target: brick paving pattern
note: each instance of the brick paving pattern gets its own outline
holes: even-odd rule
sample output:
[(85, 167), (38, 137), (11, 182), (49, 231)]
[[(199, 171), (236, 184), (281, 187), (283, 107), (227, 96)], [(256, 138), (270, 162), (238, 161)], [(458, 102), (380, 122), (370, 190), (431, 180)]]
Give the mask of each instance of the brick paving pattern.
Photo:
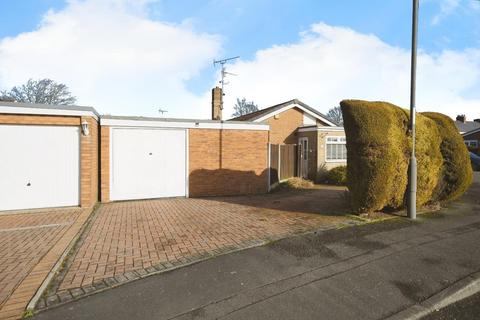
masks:
[[(263, 240), (310, 230), (315, 228), (336, 225), (348, 219), (338, 215), (329, 206), (328, 196), (335, 202), (342, 202), (341, 191), (322, 191), (323, 197), (319, 197), (318, 190), (309, 192), (290, 195), (267, 195), (261, 196), (194, 199), (164, 199), (111, 203), (102, 205), (77, 251), (63, 279), (58, 286), (56, 299), (61, 298), (63, 292), (69, 292), (75, 297), (75, 288), (90, 288), (97, 285), (102, 287), (114, 277), (121, 280), (124, 275), (134, 278), (142, 275), (142, 270), (149, 270), (161, 263), (173, 266), (183, 262), (191, 261), (191, 257), (200, 257), (252, 245), (252, 241)], [(319, 212), (326, 209), (325, 215), (311, 214)]]
[(36, 211), (19, 214), (0, 215), (0, 320), (20, 308), (20, 304), (24, 307), (33, 294), (30, 291), (20, 292), (17, 301), (7, 301), (20, 283), (30, 280), (26, 278), (39, 262), (46, 254), (60, 239), (76, 220), (82, 211), (82, 209), (54, 209), (46, 211)]

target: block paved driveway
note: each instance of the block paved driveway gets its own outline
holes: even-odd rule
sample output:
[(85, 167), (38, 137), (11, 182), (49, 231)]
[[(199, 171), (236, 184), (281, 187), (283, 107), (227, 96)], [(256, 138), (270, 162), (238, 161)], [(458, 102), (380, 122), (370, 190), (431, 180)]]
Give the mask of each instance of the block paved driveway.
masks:
[(343, 206), (344, 201), (342, 188), (323, 189), (280, 192), (273, 194), (239, 197), (188, 199), (182, 198), (121, 202), (105, 204), (98, 210), (69, 263), (69, 267), (57, 281), (55, 291), (61, 302), (63, 293), (75, 295), (77, 288), (93, 285), (97, 282), (135, 270), (146, 269), (165, 262), (176, 263), (190, 257), (207, 253), (214, 254), (227, 248), (232, 250), (263, 243), (267, 240), (323, 227), (328, 228), (350, 220), (343, 215), (346, 210)]
[[(55, 261), (50, 264), (46, 263), (44, 272), (36, 272), (35, 275), (30, 274), (32, 270), (61, 238), (77, 219), (83, 210), (78, 209), (60, 209), (44, 210), (15, 214), (0, 215), (0, 320), (12, 316), (13, 318), (21, 316), (26, 305), (38, 288), (37, 284), (41, 283)], [(22, 282), (26, 284), (19, 293), (15, 291)], [(62, 252), (58, 253), (53, 259), (58, 258)], [(12, 296), (14, 292), (18, 293)]]

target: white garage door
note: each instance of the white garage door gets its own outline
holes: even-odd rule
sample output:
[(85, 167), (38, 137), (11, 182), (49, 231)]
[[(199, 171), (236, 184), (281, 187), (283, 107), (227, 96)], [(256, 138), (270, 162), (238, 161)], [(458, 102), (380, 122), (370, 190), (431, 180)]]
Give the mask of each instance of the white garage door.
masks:
[(15, 125), (0, 125), (0, 210), (8, 210), (65, 206), (79, 206), (79, 127), (43, 126)]
[(186, 196), (186, 131), (182, 129), (130, 128), (111, 128), (111, 173), (110, 200), (146, 199), (151, 198)]

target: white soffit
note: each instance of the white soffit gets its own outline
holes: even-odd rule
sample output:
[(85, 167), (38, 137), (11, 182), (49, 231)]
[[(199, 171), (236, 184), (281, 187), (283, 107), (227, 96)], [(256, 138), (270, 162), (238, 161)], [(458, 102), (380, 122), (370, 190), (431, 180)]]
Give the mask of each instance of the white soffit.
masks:
[(343, 132), (345, 128), (341, 127), (305, 127), (303, 128), (299, 128), (298, 131), (301, 132), (319, 131), (323, 131), (330, 132), (328, 131), (335, 132)]

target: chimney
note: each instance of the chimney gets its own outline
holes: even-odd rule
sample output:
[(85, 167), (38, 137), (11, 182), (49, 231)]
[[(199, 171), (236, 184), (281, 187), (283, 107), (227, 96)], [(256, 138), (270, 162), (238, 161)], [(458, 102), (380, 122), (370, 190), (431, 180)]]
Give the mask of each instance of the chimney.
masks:
[(222, 89), (218, 87), (216, 87), (212, 89), (212, 120), (222, 120), (222, 111), (223, 107), (222, 102), (223, 98)]
[(457, 115), (456, 120), (463, 123), (466, 123), (466, 118), (465, 114), (461, 115)]

